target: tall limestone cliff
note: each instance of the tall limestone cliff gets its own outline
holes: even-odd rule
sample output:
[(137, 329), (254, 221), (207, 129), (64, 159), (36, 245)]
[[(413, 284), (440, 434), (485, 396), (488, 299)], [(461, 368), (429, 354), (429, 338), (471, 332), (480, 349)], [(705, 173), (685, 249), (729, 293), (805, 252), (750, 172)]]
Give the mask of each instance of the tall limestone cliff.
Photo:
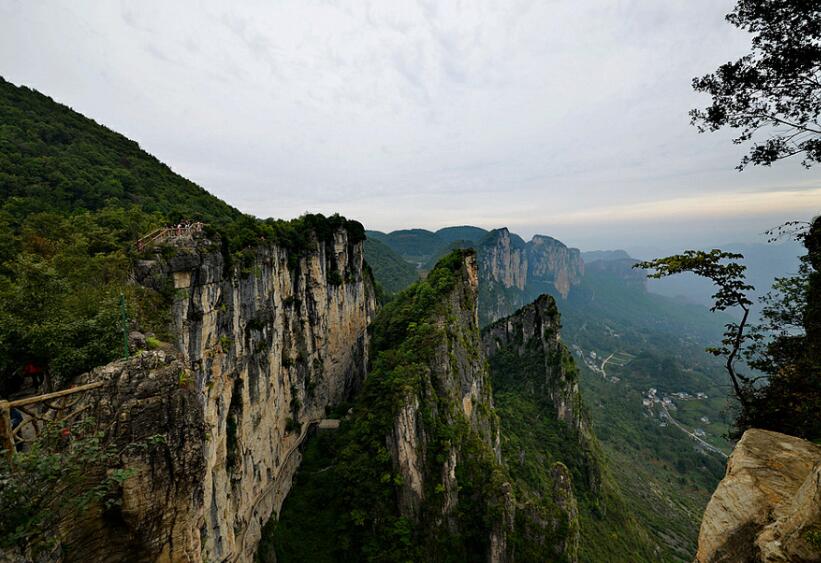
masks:
[[(232, 264), (218, 246), (206, 239), (180, 240), (136, 265), (135, 277), (140, 284), (161, 291), (172, 301), (170, 319), (173, 342), (161, 345), (164, 351), (145, 351), (82, 376), (80, 383), (105, 382), (86, 399), (102, 428), (114, 429), (109, 438), (132, 453), (122, 459), (123, 468), (137, 472), (123, 484), (121, 506), (114, 518), (109, 512), (89, 513), (86, 518), (64, 525), (63, 559), (89, 561), (251, 561), (264, 523), (279, 510), (301, 458), (299, 446), (313, 424), (326, 416), (326, 410), (348, 399), (364, 380), (368, 354), (367, 328), (376, 307), (369, 273), (364, 265), (362, 239), (341, 228), (322, 237), (312, 232), (305, 248), (298, 253), (269, 242), (248, 250), (241, 264)], [(142, 440), (150, 440), (151, 448), (132, 448)]]
[(530, 302), (542, 293), (549, 293), (566, 300), (572, 287), (579, 284), (584, 273), (584, 264), (579, 250), (567, 247), (558, 240), (538, 234), (526, 243), (506, 228), (490, 232), (478, 247), (480, 286), (480, 322), (483, 326), (511, 313)]
[(339, 230), (327, 241), (317, 241), (316, 251), (290, 265), (287, 251), (276, 246), (260, 247), (246, 276), (226, 275), (222, 253), (184, 253), (169, 260), (168, 269), (175, 281), (174, 323), (177, 345), (204, 395), (204, 420), (207, 427), (206, 467), (204, 489), (205, 522), (201, 530), (204, 551), (213, 559), (253, 553), (263, 525), (271, 513), (279, 510), (300, 457), (291, 453), (310, 424), (324, 417), (326, 408), (346, 400), (363, 382), (367, 357), (366, 328), (376, 307), (364, 266), (362, 243), (353, 243), (345, 230)]
[[(498, 420), (493, 410), (489, 376), (479, 337), (476, 296), (478, 280), (473, 250), (453, 252), (441, 261), (425, 279), (407, 289), (381, 311), (372, 328), (373, 361), (367, 381), (335, 439), (326, 445), (321, 459), (329, 466), (304, 473), (283, 511), (281, 526), (296, 533), (273, 536), (278, 561), (303, 560), (313, 557), (340, 561), (366, 560), (378, 553), (381, 560), (501, 560), (507, 552), (507, 537), (512, 525), (512, 500), (500, 461)], [(322, 529), (310, 520), (323, 508), (335, 521), (334, 530)], [(299, 497), (320, 489), (323, 507), (318, 507), (312, 497)]]
[(515, 553), (520, 560), (608, 560), (655, 560), (657, 555), (646, 531), (639, 525), (609, 473), (606, 459), (596, 438), (579, 387), (579, 374), (572, 357), (560, 337), (561, 321), (555, 300), (548, 295), (541, 295), (532, 303), (484, 328), (482, 332), (483, 346), (489, 361), (496, 410), (501, 420), (502, 455), (512, 481), (516, 505)]
[[(489, 561), (527, 561), (546, 556), (563, 561), (576, 561), (579, 541), (579, 519), (570, 470), (560, 462), (546, 465), (547, 479), (533, 486), (526, 497), (515, 490), (502, 451), (500, 424), (491, 393), (491, 380), (479, 330), (477, 300), (479, 279), (473, 250), (457, 250), (441, 260), (426, 278), (401, 294), (379, 314), (373, 328), (373, 369), (338, 437), (319, 436), (317, 463), (297, 476), (297, 485), (283, 507), (282, 520), (273, 530), (271, 542), (278, 561), (300, 561), (312, 554), (322, 560), (364, 560), (377, 553), (384, 560)], [(333, 531), (322, 522), (334, 521)], [(329, 517), (316, 515), (323, 509)]]

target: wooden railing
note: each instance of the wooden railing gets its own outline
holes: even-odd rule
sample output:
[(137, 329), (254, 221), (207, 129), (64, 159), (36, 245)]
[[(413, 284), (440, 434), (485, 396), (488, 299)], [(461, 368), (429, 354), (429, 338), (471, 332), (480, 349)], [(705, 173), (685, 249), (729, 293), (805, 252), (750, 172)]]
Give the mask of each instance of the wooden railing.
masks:
[(149, 245), (155, 243), (159, 243), (174, 237), (193, 237), (194, 234), (202, 232), (205, 224), (201, 222), (168, 226), (156, 230), (141, 238), (135, 243), (137, 247), (138, 251), (142, 251)]
[[(35, 441), (46, 424), (63, 424), (73, 419), (87, 408), (70, 410), (80, 400), (81, 396), (71, 397), (73, 395), (101, 387), (106, 382), (96, 382), (46, 394), (28, 397), (12, 401), (0, 400), (0, 447), (5, 450), (10, 465), (18, 444)], [(24, 415), (22, 422), (13, 427), (11, 416), (12, 408)], [(70, 413), (65, 414), (68, 409)], [(59, 404), (54, 403), (59, 400)]]

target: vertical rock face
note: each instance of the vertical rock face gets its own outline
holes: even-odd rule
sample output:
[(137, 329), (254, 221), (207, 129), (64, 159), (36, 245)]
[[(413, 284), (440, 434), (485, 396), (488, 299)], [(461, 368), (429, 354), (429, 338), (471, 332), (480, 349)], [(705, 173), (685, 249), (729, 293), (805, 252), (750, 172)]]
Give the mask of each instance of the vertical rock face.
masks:
[[(102, 382), (103, 386), (81, 395), (74, 408), (97, 421), (115, 450), (120, 452), (121, 462), (134, 474), (122, 484), (121, 505), (103, 511), (94, 505), (73, 521), (62, 524), (62, 553), (66, 561), (179, 561), (197, 557), (201, 550), (201, 539), (195, 523), (202, 517), (205, 434), (202, 406), (196, 389), (188, 383), (186, 366), (172, 355), (161, 351), (148, 352), (98, 368), (85, 375), (79, 383)], [(89, 472), (105, 470), (89, 467)]]
[[(457, 281), (445, 298), (443, 305), (428, 321), (436, 330), (426, 372), (419, 385), (406, 393), (395, 415), (393, 427), (386, 440), (396, 470), (402, 477), (399, 498), (399, 507), (401, 514), (417, 524), (427, 502), (428, 514), (431, 505), (440, 502), (429, 498), (433, 481), (441, 487), (442, 503), (435, 509), (442, 524), (458, 534), (460, 524), (458, 516), (460, 484), (456, 478), (462, 464), (474, 462), (462, 446), (469, 440), (478, 440), (492, 457), (487, 463), (496, 466), (501, 460), (498, 424), (493, 409), (489, 375), (482, 352), (478, 326), (477, 296), (478, 284), (475, 256), (471, 253), (465, 255), (456, 277)], [(466, 423), (466, 435), (454, 439), (443, 459), (431, 459), (427, 453), (436, 437), (430, 436), (438, 428), (456, 427)], [(487, 540), (489, 560), (498, 560), (505, 551), (506, 526), (504, 518), (489, 533)]]
[(105, 385), (88, 397), (97, 420), (112, 429), (115, 444), (128, 445), (158, 434), (163, 443), (123, 458), (123, 466), (137, 471), (124, 485), (122, 508), (115, 517), (95, 512), (65, 528), (67, 559), (81, 557), (83, 561), (252, 561), (262, 525), (279, 510), (300, 460), (299, 446), (311, 425), (326, 416), (326, 409), (348, 398), (364, 381), (368, 350), (367, 327), (376, 307), (369, 275), (364, 267), (362, 242), (351, 243), (343, 228), (328, 241), (313, 241), (314, 250), (297, 259), (276, 245), (263, 245), (247, 253), (240, 266), (228, 267), (223, 254), (205, 239), (175, 250), (176, 256), (141, 262), (135, 276), (142, 284), (173, 291), (172, 332), (177, 341), (164, 352), (142, 352), (128, 361), (116, 362), (83, 376), (85, 381), (105, 381)]
[(536, 234), (527, 245), (528, 271), (528, 279), (531, 286), (550, 283), (561, 296), (566, 299), (572, 286), (580, 282), (584, 272), (584, 266), (579, 249), (569, 248), (559, 241), (550, 237)]
[(567, 298), (571, 287), (580, 284), (584, 271), (584, 264), (579, 250), (567, 247), (558, 240), (538, 234), (527, 244), (519, 237), (504, 228), (491, 232), (479, 247), (480, 305), (480, 323), (484, 325), (509, 314), (528, 303), (540, 294), (548, 292)]
[(482, 334), (483, 344), (486, 355), (491, 360), (499, 353), (508, 353), (527, 363), (529, 368), (518, 371), (519, 384), (531, 394), (546, 395), (555, 407), (555, 417), (580, 433), (589, 433), (589, 423), (581, 411), (581, 398), (576, 371), (569, 353), (560, 339), (560, 324), (559, 315), (554, 299), (547, 295), (542, 295), (535, 301), (508, 317), (500, 320), (485, 328)]
[(299, 461), (299, 453), (295, 451), (309, 425), (325, 416), (327, 407), (344, 401), (363, 381), (367, 355), (366, 329), (376, 305), (364, 269), (362, 244), (349, 244), (345, 230), (335, 232), (332, 243), (318, 243), (317, 250), (296, 262), (288, 259), (287, 252), (276, 246), (260, 247), (245, 275), (226, 270), (221, 253), (194, 253), (176, 257), (168, 263), (175, 279), (176, 294), (173, 318), (178, 347), (186, 364), (190, 366), (201, 393), (206, 430), (204, 490), (204, 518), (199, 531), (206, 559), (251, 558), (267, 517), (279, 510)]
[(726, 475), (714, 493), (703, 516), (696, 558), (697, 563), (765, 562), (770, 563), (821, 561), (821, 447), (801, 439), (770, 431), (751, 429), (743, 434), (728, 462)]
[(480, 266), (483, 279), (491, 280), (505, 288), (515, 288), (524, 291), (528, 276), (527, 244), (517, 235), (511, 234), (506, 227), (492, 232), (482, 246)]

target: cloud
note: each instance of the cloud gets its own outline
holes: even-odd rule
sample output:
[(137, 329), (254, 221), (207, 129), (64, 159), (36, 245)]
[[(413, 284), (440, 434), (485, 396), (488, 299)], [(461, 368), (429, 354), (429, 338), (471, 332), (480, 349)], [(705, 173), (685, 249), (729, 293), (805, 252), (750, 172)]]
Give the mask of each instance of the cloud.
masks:
[(659, 221), (670, 220), (680, 223), (691, 221), (714, 220), (761, 215), (783, 214), (785, 217), (799, 215), (803, 217), (809, 210), (821, 210), (821, 187), (807, 189), (776, 189), (769, 191), (759, 191), (748, 193), (735, 193), (731, 192), (707, 194), (696, 197), (684, 197), (575, 211), (546, 217), (551, 224), (600, 224), (604, 221), (610, 223), (629, 223), (635, 225), (648, 221), (654, 223)]
[[(745, 52), (750, 39), (723, 21), (734, 0), (593, 0), (434, 2), (256, 0), (240, 3), (147, 0), (139, 3), (50, 0), (39, 2), (0, 0), (0, 74), (10, 81), (30, 85), (138, 141), (148, 151), (230, 203), (256, 215), (287, 217), (309, 210), (340, 211), (380, 229), (465, 223), (487, 226), (518, 225), (531, 230), (610, 243), (618, 221), (642, 220), (645, 237), (670, 228), (649, 220), (685, 203), (696, 220), (699, 202), (718, 217), (720, 209), (752, 218), (762, 208), (738, 203), (752, 193), (769, 194), (765, 207), (789, 213), (800, 189), (815, 194), (821, 183), (818, 171), (805, 171), (796, 162), (738, 173), (733, 169), (743, 153), (726, 134), (698, 135), (688, 122), (687, 110), (706, 101), (691, 91), (690, 80)], [(740, 235), (750, 230), (741, 222), (732, 223)]]

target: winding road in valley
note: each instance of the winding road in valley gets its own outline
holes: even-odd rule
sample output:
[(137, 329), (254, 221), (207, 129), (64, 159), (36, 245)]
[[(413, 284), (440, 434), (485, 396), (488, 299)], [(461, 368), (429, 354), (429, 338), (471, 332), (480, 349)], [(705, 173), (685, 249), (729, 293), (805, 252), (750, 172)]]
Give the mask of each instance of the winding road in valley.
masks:
[(604, 359), (601, 365), (601, 369), (602, 375), (606, 378), (607, 375), (605, 369), (606, 365), (612, 358), (615, 354), (615, 352), (609, 355), (606, 359)]
[(674, 418), (672, 416), (663, 402), (660, 405), (670, 421), (678, 428), (687, 434), (693, 439), (700, 443), (704, 448), (720, 455), (727, 460), (728, 456), (725, 452), (710, 444), (692, 432), (680, 423)]

